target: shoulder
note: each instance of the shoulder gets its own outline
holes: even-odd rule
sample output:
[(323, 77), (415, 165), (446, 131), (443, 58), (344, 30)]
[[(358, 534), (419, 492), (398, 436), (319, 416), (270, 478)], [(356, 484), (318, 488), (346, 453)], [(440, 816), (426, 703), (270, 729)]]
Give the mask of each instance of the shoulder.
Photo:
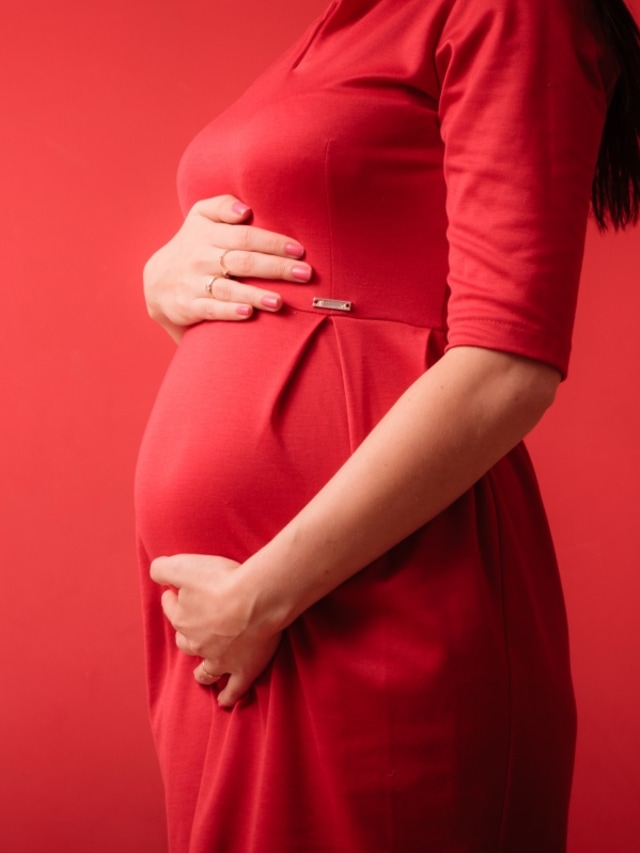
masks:
[(537, 75), (540, 82), (543, 78), (553, 86), (577, 68), (598, 91), (609, 91), (615, 68), (593, 0), (445, 0), (446, 11), (436, 50), (436, 62), (441, 82), (452, 68), (470, 73), (477, 69), (492, 72), (504, 78), (511, 73), (516, 74), (511, 82), (515, 84), (520, 77)]
[(587, 32), (601, 39), (601, 30), (594, 0), (443, 0), (443, 38), (453, 35), (461, 36), (474, 32), (478, 32), (523, 41), (542, 37), (551, 40), (560, 32)]

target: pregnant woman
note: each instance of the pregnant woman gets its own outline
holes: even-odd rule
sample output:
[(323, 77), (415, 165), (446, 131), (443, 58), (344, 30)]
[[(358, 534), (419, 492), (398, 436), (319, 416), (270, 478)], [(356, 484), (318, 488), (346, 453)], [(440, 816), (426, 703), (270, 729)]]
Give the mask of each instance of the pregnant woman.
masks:
[(564, 851), (575, 725), (564, 606), (555, 558), (536, 482), (522, 439), (547, 409), (566, 370), (590, 197), (600, 224), (625, 225), (637, 216), (640, 179), (638, 148), (638, 29), (619, 0), (337, 0), (303, 38), (190, 144), (180, 166), (179, 187), (185, 225), (146, 265), (145, 285), (151, 312), (180, 342), (154, 406), (140, 453), (136, 490), (152, 725), (165, 785), (171, 852), (176, 853), (556, 853)]

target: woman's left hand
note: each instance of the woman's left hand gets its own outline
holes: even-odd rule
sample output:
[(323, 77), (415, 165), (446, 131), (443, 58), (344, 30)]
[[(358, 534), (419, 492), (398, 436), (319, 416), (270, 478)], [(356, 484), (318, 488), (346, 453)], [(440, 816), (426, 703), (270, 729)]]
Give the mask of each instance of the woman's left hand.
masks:
[(267, 666), (276, 652), (281, 634), (256, 625), (255, 597), (245, 589), (242, 567), (236, 562), (219, 556), (191, 555), (177, 555), (158, 558), (151, 563), (151, 577), (156, 583), (173, 588), (165, 591), (162, 596), (162, 606), (165, 614), (176, 632), (176, 644), (181, 651), (188, 655), (201, 657), (202, 661), (194, 670), (195, 680), (204, 685), (213, 685), (224, 675), (228, 675), (228, 680), (218, 695), (218, 704), (230, 708), (243, 696)]

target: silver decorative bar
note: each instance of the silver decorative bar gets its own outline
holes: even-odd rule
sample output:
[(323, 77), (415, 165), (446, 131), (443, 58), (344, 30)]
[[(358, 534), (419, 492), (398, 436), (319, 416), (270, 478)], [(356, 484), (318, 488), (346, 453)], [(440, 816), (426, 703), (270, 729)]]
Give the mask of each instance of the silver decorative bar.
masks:
[(348, 312), (352, 310), (352, 303), (351, 301), (314, 297), (312, 304), (314, 308), (321, 308)]

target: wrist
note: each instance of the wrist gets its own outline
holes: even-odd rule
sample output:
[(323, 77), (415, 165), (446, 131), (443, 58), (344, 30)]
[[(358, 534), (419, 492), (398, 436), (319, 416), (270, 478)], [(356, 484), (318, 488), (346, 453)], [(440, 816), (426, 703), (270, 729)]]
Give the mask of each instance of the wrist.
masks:
[(268, 545), (247, 559), (239, 570), (239, 580), (242, 586), (243, 592), (250, 604), (249, 622), (251, 629), (263, 635), (273, 635), (288, 627), (298, 614), (295, 611), (294, 603), (290, 597), (291, 590), (285, 584), (284, 573), (272, 571), (275, 563), (268, 553)]
[(305, 528), (299, 519), (294, 519), (268, 543), (248, 559), (242, 566), (244, 584), (252, 598), (253, 607), (252, 622), (270, 632), (281, 631), (290, 625), (296, 618), (330, 590), (318, 584), (319, 577), (326, 574), (320, 570), (321, 556), (324, 550), (304, 532)]
[[(338, 586), (360, 567), (338, 542), (344, 542), (344, 536), (326, 535), (326, 527), (309, 505), (268, 543), (245, 562), (242, 567), (244, 575), (243, 583), (247, 584), (254, 606), (252, 621), (270, 631), (281, 631), (290, 625), (295, 619)], [(353, 564), (354, 568), (347, 570)]]

